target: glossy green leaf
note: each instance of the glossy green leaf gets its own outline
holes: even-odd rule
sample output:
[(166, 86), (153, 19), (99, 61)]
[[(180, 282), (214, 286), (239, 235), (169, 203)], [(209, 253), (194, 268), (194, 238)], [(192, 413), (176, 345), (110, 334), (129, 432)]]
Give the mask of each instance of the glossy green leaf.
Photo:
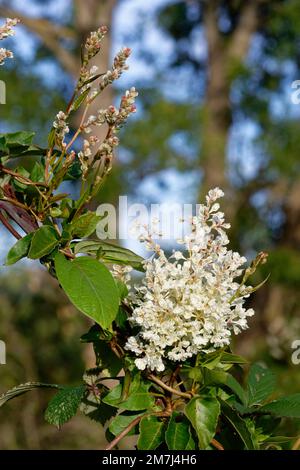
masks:
[(199, 449), (206, 449), (210, 443), (215, 434), (219, 415), (220, 413), (220, 405), (217, 399), (213, 397), (207, 396), (195, 397), (186, 405), (185, 409), (185, 413), (187, 417), (190, 421), (197, 434), (199, 442)]
[(186, 450), (190, 445), (190, 441), (191, 437), (190, 432), (190, 423), (185, 416), (181, 413), (174, 411), (171, 416), (168, 425), (165, 435), (165, 439), (169, 450)]
[(120, 403), (120, 408), (133, 411), (138, 410), (148, 409), (154, 406), (154, 398), (149, 394), (149, 390), (150, 384), (146, 384), (142, 382), (139, 387), (139, 388), (129, 393), (128, 398), (124, 402)]
[(122, 394), (122, 384), (119, 384), (116, 386), (108, 392), (106, 396), (103, 397), (102, 402), (113, 407), (118, 407), (121, 400)]
[(108, 269), (102, 264), (96, 260), (88, 257), (79, 257), (72, 261), (66, 259), (62, 254), (58, 253), (55, 258), (55, 266), (56, 272), (59, 282), (73, 304), (82, 312), (97, 322), (103, 328), (108, 328), (117, 315), (119, 306), (119, 293), (113, 277)]
[(137, 385), (134, 381), (130, 387), (126, 399), (122, 401), (122, 397), (123, 387), (121, 383), (115, 387), (103, 398), (103, 402), (112, 406), (115, 406), (125, 410), (132, 411), (137, 411), (149, 409), (154, 406), (154, 398), (149, 394), (149, 390), (150, 384), (140, 383), (137, 387)]
[(28, 257), (32, 259), (38, 259), (43, 257), (47, 255), (53, 251), (59, 243), (58, 235), (56, 231), (53, 227), (48, 225), (44, 225), (34, 232), (31, 242), (30, 248), (28, 253)]
[(13, 246), (9, 251), (7, 256), (6, 265), (11, 265), (15, 263), (21, 259), (27, 256), (29, 251), (31, 242), (34, 232), (31, 232), (16, 242)]
[(53, 397), (49, 403), (45, 412), (45, 418), (48, 423), (53, 425), (60, 426), (69, 420), (76, 414), (84, 393), (85, 391), (85, 385), (73, 387), (66, 387), (62, 389)]
[[(139, 416), (140, 416), (145, 413), (144, 412), (140, 413), (135, 413), (123, 412), (123, 413), (116, 416), (111, 422), (109, 426), (109, 430), (112, 434), (116, 436), (119, 434)], [(134, 428), (126, 435), (131, 435), (135, 433), (135, 432)]]
[(140, 422), (139, 430), (140, 432), (137, 447), (140, 450), (153, 450), (157, 448), (164, 440), (164, 427), (165, 429), (164, 423), (154, 416), (148, 416), (143, 418)]

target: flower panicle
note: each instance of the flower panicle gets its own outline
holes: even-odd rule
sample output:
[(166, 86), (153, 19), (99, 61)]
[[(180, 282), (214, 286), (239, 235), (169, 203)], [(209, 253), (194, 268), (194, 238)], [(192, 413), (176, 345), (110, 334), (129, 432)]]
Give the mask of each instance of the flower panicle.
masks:
[(180, 242), (184, 250), (176, 250), (169, 258), (148, 232), (142, 238), (147, 248), (156, 254), (145, 261), (145, 277), (141, 285), (131, 294), (134, 307), (130, 320), (132, 325), (139, 328), (138, 335), (129, 337), (125, 349), (132, 351), (137, 357), (135, 361), (137, 368), (161, 372), (165, 369), (166, 360), (182, 362), (200, 352), (210, 352), (230, 344), (232, 334), (238, 334), (248, 326), (247, 319), (254, 314), (254, 310), (245, 307), (245, 301), (250, 295), (249, 286), (244, 286), (243, 273), (252, 274), (259, 264), (267, 259), (265, 254), (260, 254), (252, 264), (245, 270), (246, 258), (228, 248), (229, 239), (226, 232), (230, 226), (225, 220), (224, 213), (220, 211), (219, 199), (225, 195), (218, 187), (208, 191), (205, 204), (200, 204), (197, 215), (191, 219), (191, 230)]

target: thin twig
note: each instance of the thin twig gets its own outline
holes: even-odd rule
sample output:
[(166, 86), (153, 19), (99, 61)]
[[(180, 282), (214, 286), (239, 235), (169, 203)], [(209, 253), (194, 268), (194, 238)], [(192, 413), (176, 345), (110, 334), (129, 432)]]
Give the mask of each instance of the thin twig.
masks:
[(1, 170), (2, 172), (10, 175), (17, 179), (19, 179), (23, 181), (23, 184), (31, 185), (36, 186), (47, 187), (47, 185), (46, 183), (38, 182), (34, 182), (29, 179), (21, 174), (20, 174), (2, 166), (1, 165)]
[(74, 135), (70, 141), (67, 145), (66, 147), (66, 151), (70, 148), (79, 135), (82, 131), (82, 126), (84, 122), (87, 112), (89, 108), (89, 102), (86, 106), (82, 116), (80, 124), (77, 130)]
[(181, 365), (178, 365), (176, 369), (172, 373), (170, 377), (169, 384), (171, 386), (175, 385), (174, 384), (174, 382), (181, 368)]
[(300, 450), (300, 436), (296, 441), (292, 447), (292, 450)]
[(140, 421), (145, 415), (141, 415), (143, 416), (139, 416), (136, 418), (112, 441), (110, 443), (105, 449), (106, 450), (111, 450), (118, 444), (120, 440), (128, 434)]
[(67, 257), (71, 259), (75, 259), (75, 255), (69, 251), (62, 249), (58, 250)]
[(193, 397), (192, 393), (188, 392), (182, 392), (175, 389), (169, 386), (159, 379), (152, 374), (148, 375), (148, 377), (149, 379), (157, 384), (161, 387), (173, 394), (176, 395), (186, 398), (190, 399)]
[(224, 451), (224, 447), (215, 439), (212, 439), (211, 441), (211, 445), (215, 447), (217, 450)]
[(23, 204), (17, 200), (6, 196), (5, 196), (1, 198), (0, 199), (1, 201), (7, 202), (20, 208), (26, 210), (24, 211), (29, 211), (30, 209), (27, 205)]

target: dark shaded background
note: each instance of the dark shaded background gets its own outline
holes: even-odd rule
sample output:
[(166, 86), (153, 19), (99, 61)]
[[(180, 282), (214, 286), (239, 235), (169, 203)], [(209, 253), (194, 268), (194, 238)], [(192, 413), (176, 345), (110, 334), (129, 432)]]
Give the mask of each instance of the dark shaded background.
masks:
[[(124, 43), (134, 49), (130, 72), (111, 90), (103, 96), (103, 108), (115, 100), (123, 88), (134, 85), (140, 90), (137, 114), (126, 129), (113, 173), (99, 196), (99, 201), (116, 202), (119, 194), (128, 194), (133, 201), (153, 203), (173, 199), (184, 203), (198, 202), (208, 188), (218, 185), (226, 191), (226, 212), (231, 222), (232, 245), (250, 257), (260, 250), (269, 251), (269, 262), (257, 275), (255, 281), (259, 282), (270, 272), (269, 281), (254, 296), (252, 302), (256, 312), (248, 332), (236, 342), (235, 349), (251, 359), (258, 358), (270, 364), (279, 377), (278, 391), (296, 393), (300, 388), (300, 367), (291, 363), (291, 343), (300, 337), (300, 161), (299, 104), (293, 102), (293, 81), (300, 78), (300, 5), (298, 0), (188, 0), (184, 1), (158, 0), (147, 2), (136, 0), (44, 0), (2, 1), (0, 11), (1, 16), (17, 16), (23, 21), (11, 46), (15, 51), (15, 60), (0, 69), (0, 78), (7, 83), (7, 106), (1, 105), (1, 131), (22, 129), (37, 130), (37, 141), (44, 141), (55, 115), (69, 97), (78, 68), (79, 45), (88, 32), (103, 24), (110, 25), (110, 33), (97, 64), (102, 72), (108, 68), (113, 53)], [(24, 264), (12, 270), (0, 269), (0, 336), (7, 344), (7, 366), (0, 366), (0, 392), (21, 382), (32, 380), (65, 383), (76, 383), (91, 360), (91, 352), (78, 343), (78, 339), (87, 327), (86, 320), (72, 308), (54, 281), (35, 264)], [(50, 395), (45, 392), (34, 392), (9, 403), (0, 412), (0, 445), (1, 449), (34, 448), (102, 448), (103, 433), (100, 426), (79, 415), (60, 432), (43, 422), (42, 414)], [(12, 241), (2, 232), (2, 254)], [(297, 433), (287, 425), (287, 434)]]

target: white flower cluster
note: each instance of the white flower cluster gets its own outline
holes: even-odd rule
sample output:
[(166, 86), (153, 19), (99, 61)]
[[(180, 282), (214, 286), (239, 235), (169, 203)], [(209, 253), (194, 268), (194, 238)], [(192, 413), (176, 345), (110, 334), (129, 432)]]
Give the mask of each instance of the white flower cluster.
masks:
[(173, 361), (184, 361), (201, 351), (211, 351), (229, 344), (232, 331), (235, 335), (247, 327), (247, 317), (252, 316), (254, 311), (243, 306), (245, 298), (249, 296), (250, 288), (235, 280), (243, 273), (242, 267), (247, 260), (238, 253), (227, 249), (229, 241), (225, 231), (231, 226), (224, 221), (224, 214), (219, 211), (220, 205), (215, 201), (224, 195), (218, 187), (208, 192), (205, 205), (200, 205), (198, 215), (193, 218), (191, 225), (191, 231), (180, 243), (184, 244), (187, 252), (175, 251), (171, 257), (167, 258), (163, 250), (155, 243), (149, 234), (142, 239), (157, 253), (145, 262), (145, 276), (142, 286), (137, 287), (132, 299), (134, 307), (131, 319), (132, 325), (140, 328), (138, 335), (129, 338), (125, 348), (139, 356), (135, 361), (137, 367), (142, 370), (147, 369), (161, 371), (165, 369), (165, 359)]
[[(13, 27), (16, 26), (19, 21), (18, 19), (14, 18), (15, 19), (7, 18), (5, 24), (0, 27), (0, 40), (2, 40), (6, 38), (15, 34)], [(13, 58), (13, 53), (9, 50), (5, 48), (0, 48), (0, 65), (4, 64), (5, 59), (9, 58)]]

